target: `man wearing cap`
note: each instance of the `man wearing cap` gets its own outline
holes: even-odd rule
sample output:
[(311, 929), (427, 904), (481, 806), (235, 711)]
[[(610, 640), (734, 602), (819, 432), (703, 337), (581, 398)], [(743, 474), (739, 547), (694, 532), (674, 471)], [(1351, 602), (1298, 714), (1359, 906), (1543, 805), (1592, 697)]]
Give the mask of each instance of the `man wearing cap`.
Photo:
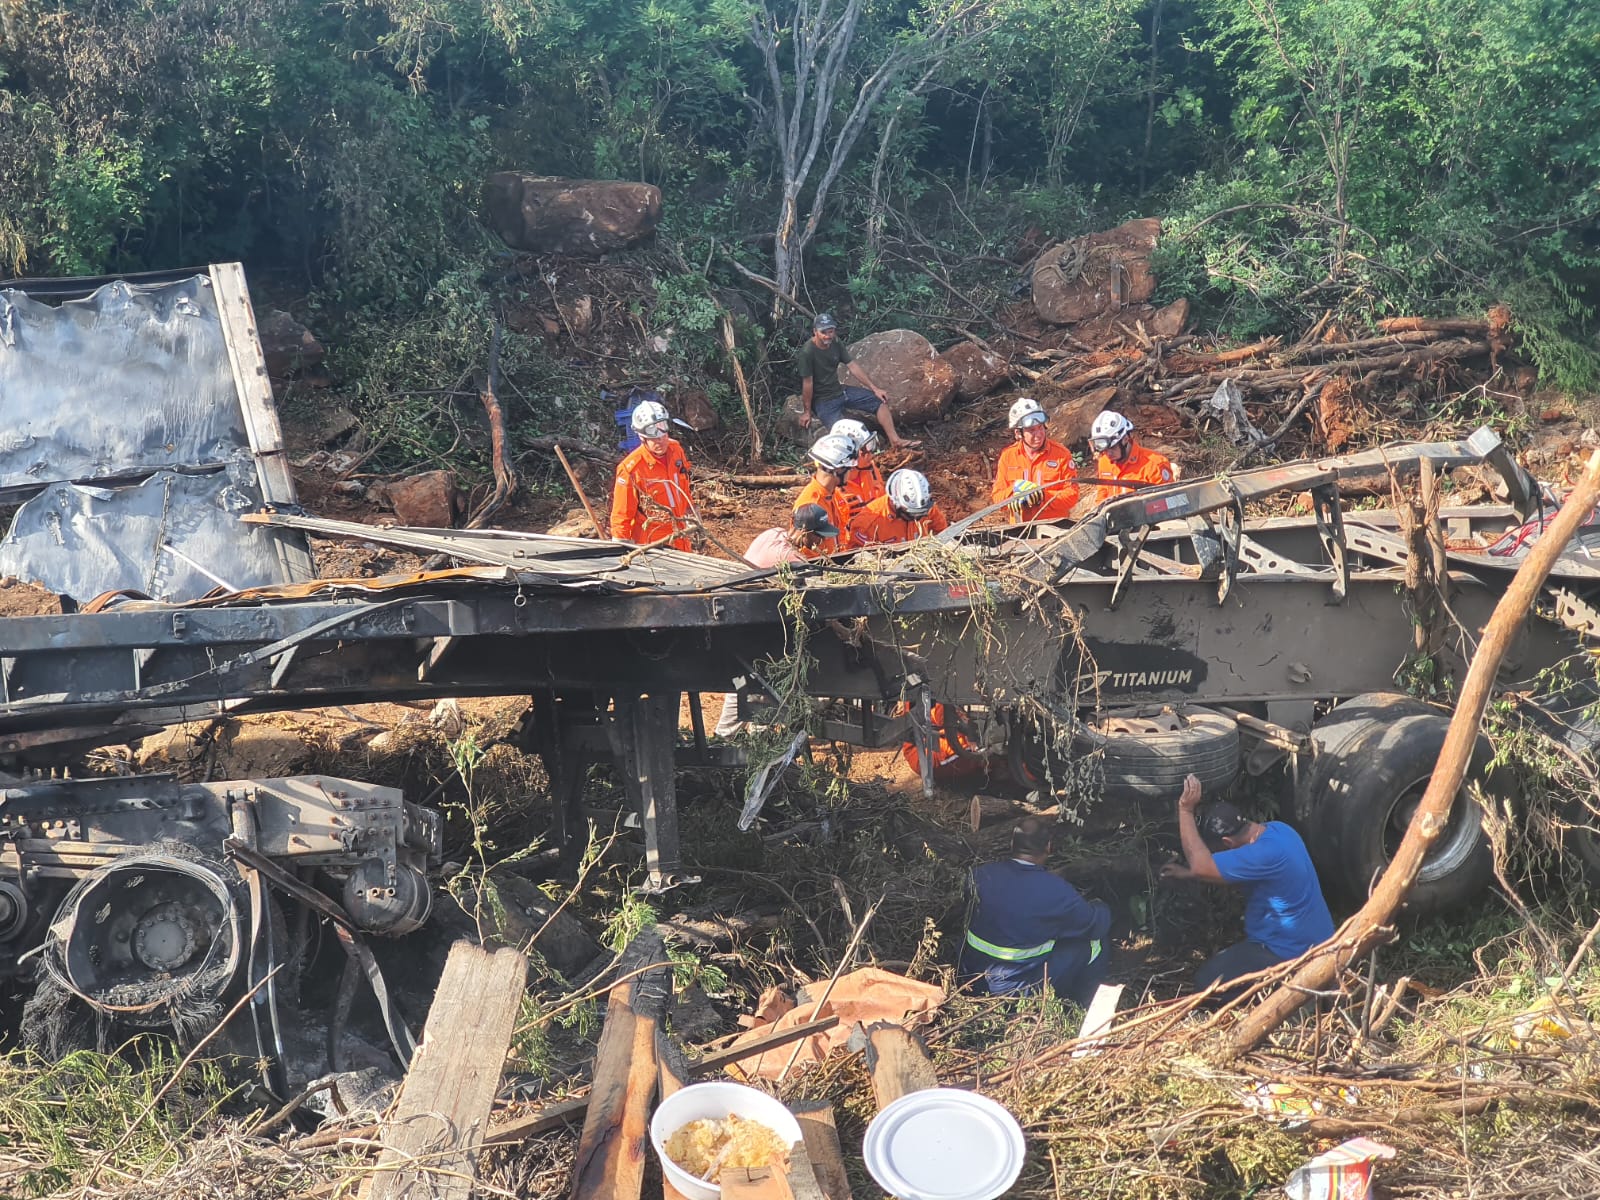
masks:
[(669, 413), (661, 403), (645, 400), (635, 408), (629, 422), (642, 443), (617, 467), (610, 521), (612, 538), (645, 546), (661, 543), (686, 552), (692, 548), (687, 535), (693, 510), (689, 462), (680, 443), (669, 435)]
[(815, 555), (822, 540), (837, 538), (840, 531), (831, 521), (826, 510), (818, 504), (808, 503), (793, 509), (791, 529), (770, 528), (757, 535), (742, 556), (755, 567), (770, 568), (786, 562), (800, 562)]
[(1036, 817), (1026, 817), (1012, 828), (1010, 858), (976, 868), (972, 873), (973, 908), (961, 960), (963, 972), (981, 976), (989, 994), (1032, 993), (1048, 984), (1061, 997), (1086, 1008), (1107, 970), (1106, 942), (1111, 912), (1103, 902), (1086, 900), (1072, 885), (1045, 868), (1053, 846), (1052, 825)]
[[(863, 417), (876, 421), (893, 448), (914, 448), (921, 443), (899, 436), (886, 395), (851, 358), (845, 345), (837, 339), (837, 323), (829, 313), (819, 313), (813, 323), (813, 334), (796, 352), (795, 365), (801, 380), (802, 411), (799, 420), (802, 429), (809, 427), (815, 418), (827, 427), (848, 416)], [(860, 387), (840, 385), (837, 369), (847, 364), (851, 377), (859, 382)]]
[[(788, 563), (802, 562), (816, 555), (823, 540), (837, 538), (840, 531), (829, 519), (827, 511), (818, 504), (803, 504), (793, 510), (790, 529), (769, 528), (756, 536), (742, 556), (754, 566), (765, 569)], [(737, 692), (725, 693), (723, 706), (714, 732), (720, 737), (730, 737), (739, 732), (743, 724), (739, 717)]]
[(1245, 939), (1215, 954), (1195, 973), (1195, 986), (1202, 990), (1216, 982), (1226, 982), (1294, 958), (1332, 937), (1335, 928), (1307, 849), (1298, 833), (1283, 821), (1251, 822), (1231, 804), (1220, 800), (1196, 818), (1202, 790), (1197, 776), (1188, 775), (1177, 803), (1179, 832), (1186, 864), (1168, 863), (1161, 870), (1162, 879), (1194, 879), (1206, 883), (1241, 887), (1246, 892)]

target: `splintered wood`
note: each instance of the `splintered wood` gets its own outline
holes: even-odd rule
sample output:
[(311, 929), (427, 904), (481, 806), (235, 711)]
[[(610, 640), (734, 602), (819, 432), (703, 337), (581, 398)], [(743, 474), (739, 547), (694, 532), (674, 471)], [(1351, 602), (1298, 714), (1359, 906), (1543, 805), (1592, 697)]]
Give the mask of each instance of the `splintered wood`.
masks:
[(866, 1062), (871, 1078), (875, 1101), (880, 1112), (906, 1093), (939, 1086), (931, 1059), (925, 1047), (917, 1036), (898, 1025), (879, 1023), (866, 1030)]
[(626, 948), (616, 970), (618, 982), (611, 988), (594, 1066), (593, 1084), (572, 1175), (571, 1200), (639, 1200), (648, 1150), (648, 1122), (658, 1082), (657, 1035), (670, 988), (670, 967), (661, 937), (652, 931), (640, 935)]
[(451, 951), (426, 1023), (423, 1039), (412, 1060), (392, 1117), (381, 1125), (383, 1149), (374, 1172), (361, 1189), (362, 1200), (466, 1200), (473, 1188), (480, 1146), (500, 1081), (520, 1002), (526, 986), (527, 962), (521, 953), (506, 948), (492, 954), (466, 942), (457, 942)]

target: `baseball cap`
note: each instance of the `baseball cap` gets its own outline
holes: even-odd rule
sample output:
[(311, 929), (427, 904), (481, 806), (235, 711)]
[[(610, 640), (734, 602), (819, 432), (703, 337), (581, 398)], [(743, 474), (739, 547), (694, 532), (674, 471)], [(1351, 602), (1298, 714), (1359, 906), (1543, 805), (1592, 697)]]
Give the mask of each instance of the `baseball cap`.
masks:
[(834, 317), (830, 313), (822, 312), (816, 315), (813, 322), (813, 327), (814, 331), (820, 331), (836, 329), (837, 323)]
[(826, 538), (838, 536), (839, 530), (829, 519), (826, 510), (818, 504), (807, 504), (797, 507), (793, 514), (792, 523), (795, 530), (816, 534)]
[(1232, 804), (1226, 801), (1218, 801), (1210, 806), (1201, 817), (1198, 824), (1202, 836), (1210, 846), (1219, 843), (1222, 838), (1232, 836), (1240, 832), (1248, 823), (1242, 813)]

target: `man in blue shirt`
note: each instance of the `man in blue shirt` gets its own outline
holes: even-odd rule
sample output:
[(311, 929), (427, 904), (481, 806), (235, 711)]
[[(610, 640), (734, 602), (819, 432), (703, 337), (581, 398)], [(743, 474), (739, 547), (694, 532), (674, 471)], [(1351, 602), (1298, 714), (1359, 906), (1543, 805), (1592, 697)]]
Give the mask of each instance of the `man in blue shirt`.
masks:
[(978, 867), (973, 873), (974, 906), (961, 958), (963, 974), (980, 975), (990, 994), (1033, 993), (1047, 984), (1060, 996), (1085, 1008), (1106, 973), (1110, 911), (1103, 902), (1085, 900), (1073, 886), (1045, 868), (1054, 843), (1051, 825), (1030, 816), (1018, 822), (1012, 831), (1010, 859)]
[(1198, 778), (1189, 775), (1178, 801), (1178, 824), (1186, 865), (1171, 862), (1162, 868), (1163, 879), (1194, 879), (1208, 883), (1238, 886), (1246, 890), (1245, 940), (1216, 953), (1195, 975), (1195, 986), (1202, 990), (1215, 982), (1226, 982), (1294, 958), (1332, 937), (1334, 926), (1305, 844), (1293, 828), (1279, 821), (1263, 823), (1248, 820), (1228, 802), (1215, 803), (1197, 820), (1201, 789)]

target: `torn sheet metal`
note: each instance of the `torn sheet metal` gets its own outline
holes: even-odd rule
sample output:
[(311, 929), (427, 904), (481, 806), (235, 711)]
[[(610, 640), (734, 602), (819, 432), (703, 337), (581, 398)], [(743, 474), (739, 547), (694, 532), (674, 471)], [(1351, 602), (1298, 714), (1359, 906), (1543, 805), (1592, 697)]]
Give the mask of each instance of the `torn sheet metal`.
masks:
[(134, 590), (164, 601), (192, 600), (223, 586), (231, 590), (274, 585), (285, 581), (272, 530), (239, 522), (238, 515), (260, 505), (253, 465), (245, 452), (224, 471), (198, 475), (161, 471), (137, 486), (104, 487), (56, 482), (20, 507), (0, 548), (0, 575), (26, 579), (84, 604), (105, 591)]
[(1244, 407), (1242, 395), (1235, 381), (1231, 378), (1223, 380), (1207, 403), (1206, 408), (1212, 416), (1219, 417), (1222, 422), (1225, 435), (1233, 446), (1261, 444), (1267, 440), (1267, 435), (1252, 423)]
[(303, 532), (334, 539), (373, 543), (417, 552), (439, 554), (459, 560), (506, 566), (528, 579), (543, 577), (550, 582), (579, 587), (718, 587), (774, 573), (766, 570), (754, 571), (747, 565), (664, 547), (643, 548), (624, 542), (565, 537), (517, 531), (487, 530), (454, 531), (405, 527), (382, 527), (290, 513), (270, 512), (246, 516), (247, 523)]
[(0, 291), (0, 490), (36, 489), (52, 482), (130, 478), (161, 468), (202, 467), (225, 463), (249, 443), (210, 279), (200, 274), (178, 283), (138, 287), (119, 280), (104, 286), (88, 298), (51, 307), (15, 290)]

